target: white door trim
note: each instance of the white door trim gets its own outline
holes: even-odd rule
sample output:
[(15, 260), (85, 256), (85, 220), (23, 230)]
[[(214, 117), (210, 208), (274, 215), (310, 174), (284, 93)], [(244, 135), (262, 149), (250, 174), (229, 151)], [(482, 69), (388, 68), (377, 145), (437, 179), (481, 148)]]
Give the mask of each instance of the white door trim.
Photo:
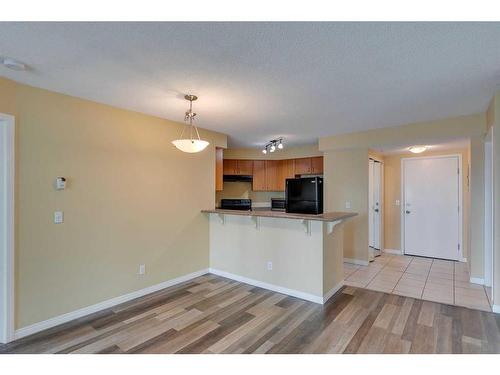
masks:
[(405, 203), (405, 170), (404, 166), (405, 161), (419, 159), (434, 159), (456, 157), (458, 158), (459, 172), (458, 170), (459, 212), (459, 220), (458, 237), (460, 249), (458, 253), (458, 261), (465, 261), (463, 254), (463, 194), (462, 189), (463, 185), (462, 172), (463, 174), (462, 154), (449, 154), (447, 155), (413, 157), (401, 158), (401, 207), (400, 211), (401, 219), (401, 250), (402, 254), (405, 254), (405, 221), (406, 219), (404, 201)]
[(0, 173), (4, 171), (3, 175), (0, 180), (6, 182), (0, 191), (4, 194), (0, 194), (0, 198), (5, 206), (7, 212), (0, 212), (0, 239), (5, 236), (0, 243), (0, 273), (2, 277), (0, 280), (0, 301), (3, 308), (0, 314), (0, 343), (6, 343), (14, 340), (14, 240), (15, 236), (14, 229), (14, 205), (15, 173), (15, 120), (13, 116), (0, 113), (0, 131), (2, 134), (2, 139), (5, 139), (5, 144), (0, 145), (0, 152), (4, 152), (0, 157), (0, 162), (5, 163), (4, 168), (0, 169)]

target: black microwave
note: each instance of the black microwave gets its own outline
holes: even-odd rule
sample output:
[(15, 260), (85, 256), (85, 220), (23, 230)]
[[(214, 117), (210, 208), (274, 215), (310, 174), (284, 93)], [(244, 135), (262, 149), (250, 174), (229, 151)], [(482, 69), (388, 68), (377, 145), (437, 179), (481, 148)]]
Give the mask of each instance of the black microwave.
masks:
[(271, 198), (271, 210), (280, 211), (285, 211), (286, 207), (286, 201), (285, 199), (277, 198)]

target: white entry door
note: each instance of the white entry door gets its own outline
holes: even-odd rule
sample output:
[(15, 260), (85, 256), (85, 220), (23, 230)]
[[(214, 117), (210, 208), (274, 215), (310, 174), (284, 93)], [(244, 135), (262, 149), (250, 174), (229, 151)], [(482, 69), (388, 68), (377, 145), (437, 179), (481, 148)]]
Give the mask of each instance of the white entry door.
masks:
[(460, 187), (459, 156), (454, 156), (418, 158), (403, 159), (404, 205), (404, 250), (405, 254), (455, 260), (459, 260), (460, 242), (460, 219), (459, 215), (460, 203)]

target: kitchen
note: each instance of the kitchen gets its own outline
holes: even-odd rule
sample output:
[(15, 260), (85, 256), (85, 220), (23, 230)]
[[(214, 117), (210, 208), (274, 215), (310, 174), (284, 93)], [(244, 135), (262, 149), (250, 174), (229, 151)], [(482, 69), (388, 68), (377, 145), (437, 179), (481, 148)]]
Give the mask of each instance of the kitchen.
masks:
[(216, 196), (217, 208), (202, 211), (209, 215), (210, 229), (210, 272), (225, 277), (314, 302), (323, 304), (343, 286), (343, 222), (356, 215), (355, 213), (323, 211), (323, 157), (317, 150), (317, 146), (308, 146), (284, 150), (280, 142), (270, 153), (257, 154), (258, 150), (217, 148), (216, 153)]

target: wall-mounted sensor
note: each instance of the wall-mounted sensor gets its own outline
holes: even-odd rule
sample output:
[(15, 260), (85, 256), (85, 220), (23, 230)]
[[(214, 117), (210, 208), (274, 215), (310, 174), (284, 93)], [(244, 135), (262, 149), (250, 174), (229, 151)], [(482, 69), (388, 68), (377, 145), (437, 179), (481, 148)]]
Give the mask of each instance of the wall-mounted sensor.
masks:
[(64, 190), (66, 186), (66, 178), (62, 177), (58, 177), (56, 178), (56, 182), (55, 184), (56, 190)]

